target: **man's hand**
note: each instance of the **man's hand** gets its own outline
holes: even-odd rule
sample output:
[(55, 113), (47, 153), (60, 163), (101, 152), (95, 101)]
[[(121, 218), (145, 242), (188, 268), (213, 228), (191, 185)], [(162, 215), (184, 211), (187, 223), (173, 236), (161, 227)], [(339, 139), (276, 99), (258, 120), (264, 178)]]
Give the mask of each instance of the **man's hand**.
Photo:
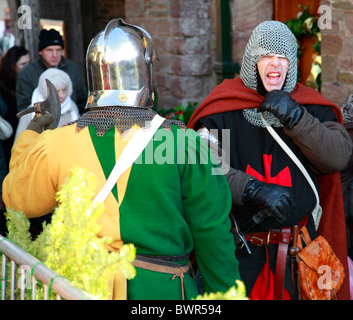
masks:
[(291, 191), (287, 188), (274, 184), (269, 184), (253, 179), (248, 182), (245, 188), (244, 193), (242, 198), (242, 202), (246, 205), (256, 205), (265, 209), (270, 212), (272, 216), (276, 219), (278, 223), (282, 224), (289, 218), (292, 213), (295, 206), (294, 196)]
[(288, 129), (293, 129), (298, 123), (302, 117), (304, 112), (303, 107), (290, 97), (290, 95), (288, 92), (281, 90), (274, 90), (268, 93), (267, 93), (264, 100), (257, 110), (261, 112), (268, 111), (272, 113), (277, 116), (283, 125)]
[(39, 117), (34, 117), (31, 121), (27, 127), (27, 130), (31, 130), (36, 132), (39, 133), (43, 132), (44, 130), (48, 130), (55, 129), (55, 120), (53, 115), (49, 113), (42, 115)]

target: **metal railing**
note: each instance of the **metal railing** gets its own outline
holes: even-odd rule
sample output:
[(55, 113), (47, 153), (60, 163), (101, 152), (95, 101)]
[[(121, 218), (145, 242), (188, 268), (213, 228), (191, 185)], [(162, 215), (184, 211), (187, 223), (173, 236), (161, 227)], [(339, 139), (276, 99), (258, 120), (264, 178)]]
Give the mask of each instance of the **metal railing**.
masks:
[[(95, 300), (95, 297), (84, 291), (72, 285), (69, 280), (61, 276), (49, 268), (43, 263), (16, 245), (6, 238), (0, 235), (0, 250), (2, 254), (1, 263), (2, 266), (0, 283), (1, 291), (1, 300), (13, 300), (17, 299), (24, 300), (34, 300), (38, 299), (38, 284), (43, 285), (43, 300), (50, 300), (51, 292), (55, 291), (57, 300), (65, 299), (66, 300)], [(20, 276), (16, 280), (16, 269)], [(8, 270), (8, 262), (10, 262), (10, 270)]]

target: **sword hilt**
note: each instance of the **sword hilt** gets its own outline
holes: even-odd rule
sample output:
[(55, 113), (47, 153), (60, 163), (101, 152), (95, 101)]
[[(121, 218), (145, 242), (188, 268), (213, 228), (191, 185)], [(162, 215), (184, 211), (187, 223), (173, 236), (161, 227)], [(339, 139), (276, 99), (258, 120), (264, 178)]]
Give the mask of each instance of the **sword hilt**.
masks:
[(289, 249), (288, 251), (291, 256), (295, 256), (296, 255), (300, 252), (300, 248), (298, 246), (298, 239), (299, 229), (298, 225), (293, 225), (292, 230), (293, 239), (292, 241), (292, 245)]

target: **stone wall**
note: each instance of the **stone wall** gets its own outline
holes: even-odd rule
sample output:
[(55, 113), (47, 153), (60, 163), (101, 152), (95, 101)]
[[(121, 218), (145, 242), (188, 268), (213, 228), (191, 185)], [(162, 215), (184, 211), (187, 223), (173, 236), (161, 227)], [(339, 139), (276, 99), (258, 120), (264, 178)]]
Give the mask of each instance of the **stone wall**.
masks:
[(241, 64), (245, 48), (247, 43), (254, 28), (260, 23), (267, 20), (271, 20), (273, 16), (273, 0), (235, 0), (230, 2), (231, 4), (232, 25), (233, 39), (233, 59), (235, 63)]
[[(126, 18), (129, 22), (138, 24), (146, 28), (154, 38), (160, 54), (160, 62), (155, 65), (155, 82), (159, 95), (159, 107), (164, 108), (174, 107), (179, 104), (185, 104), (189, 101), (201, 102), (216, 85), (216, 79), (213, 65), (215, 61), (215, 43), (214, 2), (210, 0), (177, 0), (173, 1), (161, 0), (150, 1), (136, 0), (128, 0), (125, 7)], [(328, 5), (332, 14), (332, 28), (322, 30), (322, 94), (327, 98), (340, 106), (353, 90), (353, 0), (322, 0), (320, 5)], [(240, 65), (245, 46), (254, 27), (259, 23), (273, 18), (273, 0), (232, 0), (230, 4), (232, 27), (232, 50), (233, 62)]]
[(189, 102), (200, 102), (205, 98), (215, 85), (215, 76), (213, 70), (214, 49), (213, 4), (213, 0), (175, 0), (171, 1), (163, 0), (130, 0), (125, 3), (126, 20), (130, 23), (136, 24), (146, 29), (151, 35), (156, 44), (160, 61), (154, 63), (154, 76), (158, 97), (158, 108), (166, 109), (175, 107), (180, 104), (185, 106)]
[[(214, 87), (217, 81), (214, 69), (215, 55), (215, 3), (211, 0), (101, 0), (97, 1), (87, 0), (81, 2), (81, 6), (88, 9), (82, 16), (84, 34), (84, 48), (97, 30), (102, 29), (111, 18), (120, 16), (125, 18), (127, 22), (139, 25), (147, 30), (151, 35), (156, 43), (160, 59), (154, 66), (154, 76), (158, 97), (158, 108), (171, 108), (181, 104), (186, 105), (188, 101), (200, 103)], [(353, 92), (353, 0), (321, 0), (321, 5), (328, 5), (332, 14), (332, 28), (322, 30), (322, 95), (339, 105)], [(259, 23), (273, 18), (273, 0), (234, 0), (230, 2), (232, 41), (232, 50), (233, 62), (240, 64), (246, 44), (254, 27)], [(88, 12), (91, 12), (91, 18), (87, 22)], [(92, 32), (87, 31), (93, 28)]]
[[(146, 29), (152, 36), (157, 46), (160, 59), (154, 66), (154, 77), (158, 95), (158, 108), (170, 108), (181, 104), (185, 106), (189, 102), (201, 102), (217, 84), (217, 78), (214, 70), (215, 54), (215, 3), (211, 0), (153, 0), (148, 1), (138, 0), (130, 0), (125, 2), (125, 10), (126, 20), (130, 23), (137, 24)], [(232, 23), (232, 50), (233, 62), (240, 65), (245, 46), (254, 27), (262, 21), (272, 19), (273, 5), (273, 0), (235, 0), (230, 2), (230, 11)]]
[(320, 5), (328, 5), (332, 13), (332, 28), (322, 29), (322, 42), (321, 47), (322, 59), (322, 87), (321, 92), (325, 97), (340, 106), (353, 91), (353, 0), (341, 1), (332, 1), (322, 0)]

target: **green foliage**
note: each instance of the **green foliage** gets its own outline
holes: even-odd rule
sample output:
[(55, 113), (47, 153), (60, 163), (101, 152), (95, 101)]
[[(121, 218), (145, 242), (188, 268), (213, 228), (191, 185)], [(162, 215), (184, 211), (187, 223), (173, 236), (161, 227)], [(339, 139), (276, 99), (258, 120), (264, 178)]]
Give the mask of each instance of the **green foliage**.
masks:
[(198, 295), (195, 300), (249, 300), (246, 296), (246, 289), (244, 284), (242, 281), (236, 280), (236, 286), (232, 286), (228, 291), (224, 293), (220, 292), (214, 293), (206, 293), (203, 295)]
[(299, 47), (298, 54), (298, 58), (300, 58), (302, 54), (303, 50), (301, 43), (305, 37), (309, 36), (311, 38), (315, 38), (315, 43), (313, 46), (316, 53), (320, 54), (320, 50), (321, 34), (318, 24), (318, 18), (310, 13), (307, 6), (297, 5), (303, 9), (299, 13), (297, 18), (285, 21), (285, 23), (295, 36), (298, 42)]
[(46, 258), (45, 248), (46, 240), (48, 235), (45, 222), (43, 224), (43, 231), (33, 242), (31, 234), (29, 231), (30, 224), (28, 219), (24, 215), (21, 211), (14, 211), (13, 209), (9, 208), (5, 214), (7, 221), (7, 227), (8, 229), (7, 238), (20, 247), (32, 255), (42, 261)]
[[(298, 13), (297, 18), (285, 21), (285, 23), (295, 36), (297, 40), (298, 44), (298, 52), (297, 56), (299, 61), (302, 56), (305, 48), (302, 43), (303, 39), (306, 37), (314, 38), (315, 40), (313, 47), (315, 53), (316, 53), (319, 58), (321, 54), (321, 34), (320, 29), (318, 25), (318, 17), (313, 15), (309, 12), (308, 7), (297, 4), (303, 10)], [(318, 91), (320, 91), (321, 85), (321, 66), (317, 66), (320, 70), (315, 80)], [(298, 70), (298, 82), (302, 79), (299, 71)]]
[(135, 276), (135, 269), (131, 264), (135, 257), (135, 247), (131, 244), (125, 245), (120, 253), (116, 252), (109, 252), (104, 246), (112, 241), (106, 237), (100, 238), (96, 236), (99, 230), (97, 219), (104, 209), (103, 203), (92, 202), (92, 198), (96, 183), (93, 175), (86, 172), (82, 169), (75, 168), (72, 172), (72, 176), (66, 183), (62, 185), (58, 193), (57, 198), (59, 205), (54, 214), (49, 229), (49, 244), (47, 248), (48, 259), (46, 261), (46, 265), (60, 274), (64, 275), (76, 286), (81, 288), (95, 296), (101, 299), (106, 299), (108, 295), (108, 280), (111, 275), (120, 269), (126, 278), (130, 279)]
[[(43, 232), (34, 240), (32, 240), (32, 236), (29, 230), (30, 225), (29, 221), (21, 211), (16, 211), (10, 208), (9, 207), (5, 215), (7, 222), (7, 230), (8, 228), (7, 239), (8, 239), (15, 244), (20, 247), (31, 255), (42, 261), (44, 261), (46, 257), (45, 248), (48, 234), (45, 222), (43, 224)], [(5, 289), (6, 300), (10, 300), (10, 260), (8, 259), (6, 266), (6, 274), (5, 279), (7, 280), (6, 291)], [(43, 288), (39, 286), (37, 290), (37, 299), (43, 299)], [(16, 299), (20, 299), (20, 288), (17, 286), (14, 293)], [(26, 299), (30, 299), (31, 295), (31, 288), (26, 288), (25, 295)], [(19, 277), (20, 273), (20, 268), (16, 264), (15, 273), (16, 277)], [(27, 272), (26, 281), (30, 281), (31, 274)], [(0, 261), (0, 265), (2, 268), (2, 261)]]
[(197, 106), (197, 102), (192, 103), (188, 102), (186, 109), (184, 106), (180, 105), (173, 109), (162, 109), (157, 111), (159, 114), (167, 119), (179, 120), (183, 122), (187, 125), (188, 122), (190, 118)]
[(16, 244), (45, 263), (45, 265), (66, 278), (74, 285), (84, 290), (99, 299), (106, 299), (109, 293), (108, 282), (110, 276), (120, 270), (127, 279), (133, 278), (137, 272), (131, 263), (135, 257), (135, 247), (131, 244), (125, 244), (119, 252), (109, 252), (105, 246), (111, 242), (111, 238), (103, 237), (97, 237), (99, 226), (96, 221), (104, 209), (103, 203), (92, 202), (96, 183), (95, 177), (81, 168), (74, 168), (69, 178), (60, 188), (57, 194), (58, 206), (53, 214), (51, 224), (43, 226), (43, 231), (33, 242), (30, 235), (28, 219), (20, 212), (8, 209), (7, 216), (8, 238)]

